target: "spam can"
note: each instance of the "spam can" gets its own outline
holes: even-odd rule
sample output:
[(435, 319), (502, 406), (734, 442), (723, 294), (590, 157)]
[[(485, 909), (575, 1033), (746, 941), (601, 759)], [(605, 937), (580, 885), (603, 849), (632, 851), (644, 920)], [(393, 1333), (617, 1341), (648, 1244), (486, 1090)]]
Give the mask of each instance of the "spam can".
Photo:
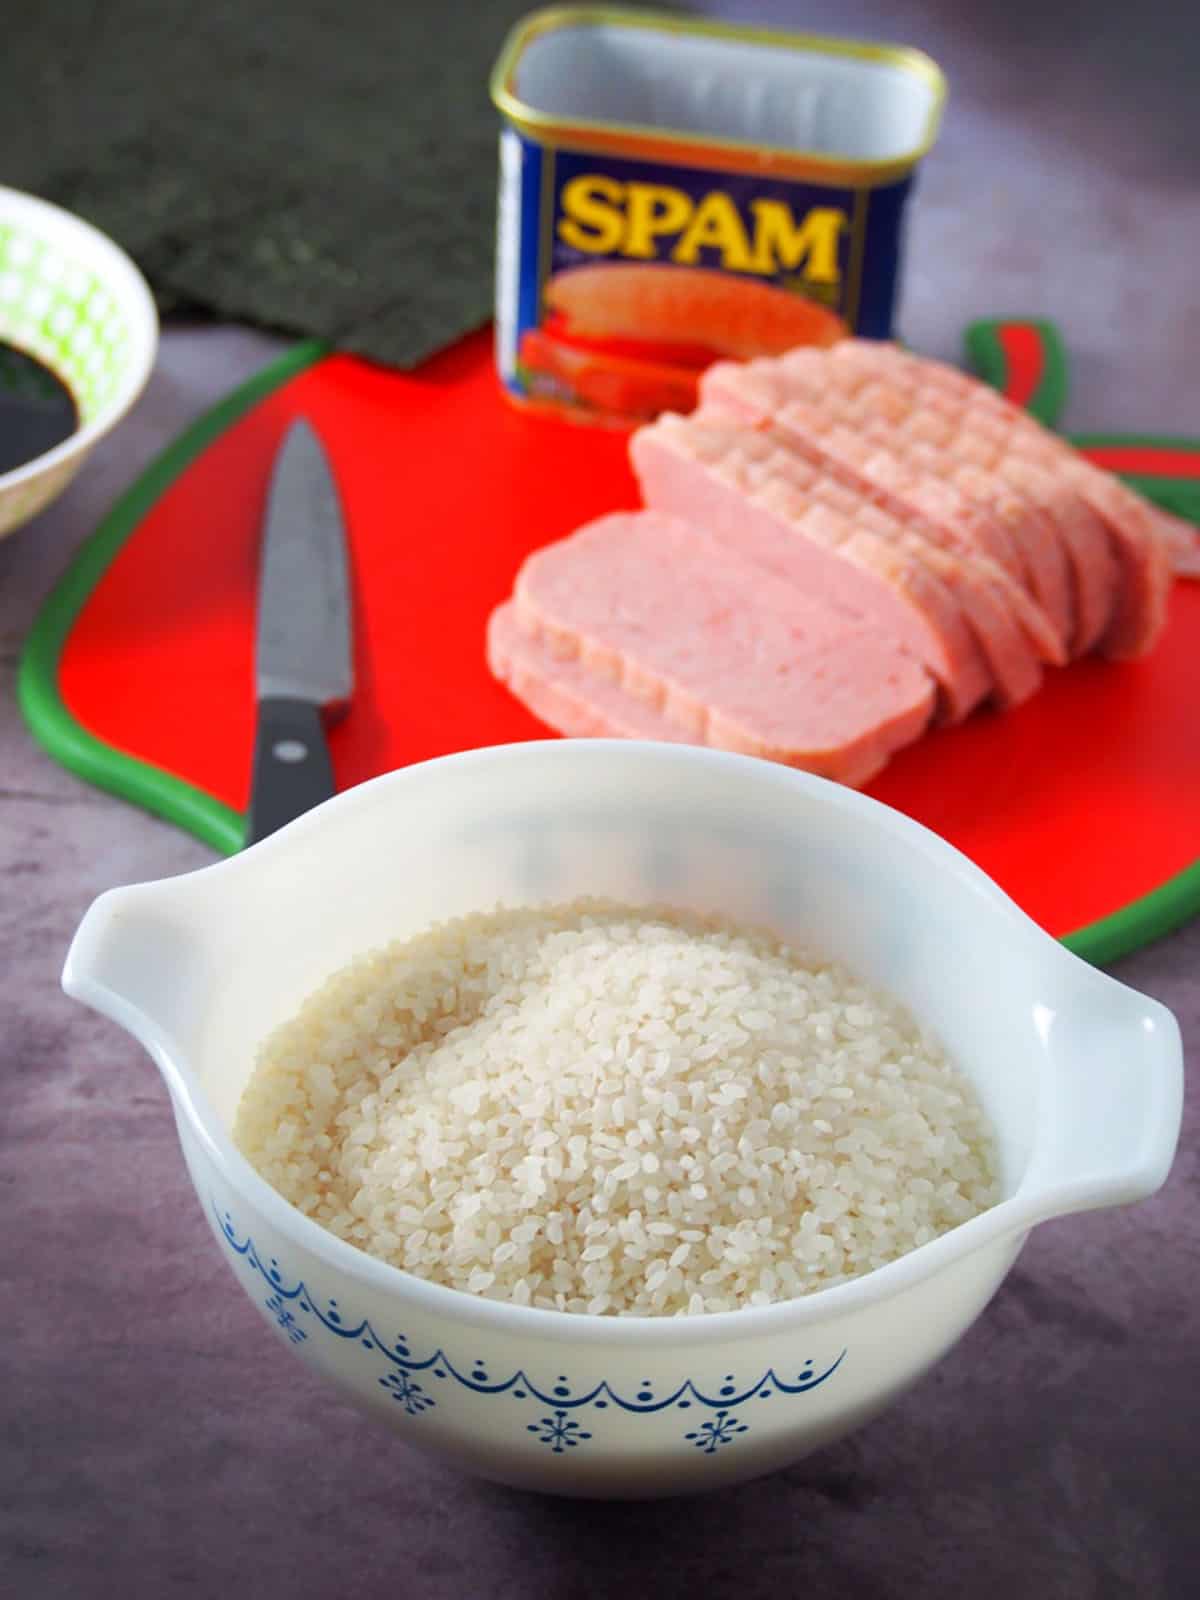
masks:
[(799, 344), (827, 344), (849, 333), (884, 339), (892, 336), (905, 209), (917, 164), (936, 138), (946, 86), (938, 65), (918, 50), (754, 29), (650, 12), (563, 6), (534, 12), (510, 33), (492, 74), (492, 96), (501, 113), (496, 295), (496, 355), (501, 381), (516, 401), (621, 424), (694, 406), (699, 372), (715, 358), (774, 355)]

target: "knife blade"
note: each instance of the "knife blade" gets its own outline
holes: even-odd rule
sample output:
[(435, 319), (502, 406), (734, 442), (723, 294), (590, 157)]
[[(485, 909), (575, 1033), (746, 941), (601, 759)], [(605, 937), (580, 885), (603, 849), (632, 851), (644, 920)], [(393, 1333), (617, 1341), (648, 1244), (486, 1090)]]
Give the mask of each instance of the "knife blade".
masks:
[(246, 843), (253, 844), (335, 793), (335, 784), (325, 732), (327, 724), (345, 711), (353, 692), (353, 636), (348, 555), (344, 520), (333, 473), (321, 440), (307, 420), (293, 422), (275, 459), (268, 493), (260, 557), (255, 668), (257, 719)]

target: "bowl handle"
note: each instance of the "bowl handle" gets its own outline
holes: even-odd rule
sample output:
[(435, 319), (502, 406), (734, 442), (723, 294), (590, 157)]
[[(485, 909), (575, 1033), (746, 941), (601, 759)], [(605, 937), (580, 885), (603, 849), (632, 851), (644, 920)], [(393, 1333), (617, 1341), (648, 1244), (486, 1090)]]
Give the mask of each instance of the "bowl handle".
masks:
[(1039, 1022), (1053, 1066), (1040, 1090), (1043, 1102), (1038, 1121), (1041, 1131), (1022, 1187), (1038, 1219), (1139, 1200), (1155, 1192), (1166, 1180), (1177, 1145), (1182, 1115), (1183, 1062), (1180, 1032), (1174, 1015), (1163, 1006), (1090, 967), (1084, 969), (1068, 1003), (1056, 1012), (1040, 1008)]
[(204, 965), (197, 940), (166, 884), (151, 883), (113, 889), (99, 896), (84, 915), (68, 951), (61, 979), (64, 992), (116, 1023), (139, 1040), (163, 1070), (170, 1072), (201, 1008), (203, 993)]

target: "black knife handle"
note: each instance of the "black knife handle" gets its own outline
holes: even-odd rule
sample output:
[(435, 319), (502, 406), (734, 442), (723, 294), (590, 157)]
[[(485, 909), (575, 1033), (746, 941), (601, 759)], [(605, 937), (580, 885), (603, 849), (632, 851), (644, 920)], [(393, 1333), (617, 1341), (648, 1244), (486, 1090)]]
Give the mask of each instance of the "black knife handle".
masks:
[(253, 760), (251, 798), (247, 829), (246, 845), (255, 843), (335, 794), (335, 783), (320, 710), (309, 701), (286, 698), (266, 698), (258, 702), (258, 716)]

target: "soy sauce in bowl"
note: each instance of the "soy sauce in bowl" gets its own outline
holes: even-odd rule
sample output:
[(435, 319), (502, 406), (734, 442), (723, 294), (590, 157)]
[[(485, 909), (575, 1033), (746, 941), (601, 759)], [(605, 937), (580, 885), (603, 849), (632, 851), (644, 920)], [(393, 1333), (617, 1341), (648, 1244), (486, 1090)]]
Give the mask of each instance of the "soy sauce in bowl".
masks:
[(79, 425), (79, 413), (72, 391), (52, 370), (30, 355), (5, 341), (0, 339), (0, 474), (14, 470), (50, 450), (72, 435)]

